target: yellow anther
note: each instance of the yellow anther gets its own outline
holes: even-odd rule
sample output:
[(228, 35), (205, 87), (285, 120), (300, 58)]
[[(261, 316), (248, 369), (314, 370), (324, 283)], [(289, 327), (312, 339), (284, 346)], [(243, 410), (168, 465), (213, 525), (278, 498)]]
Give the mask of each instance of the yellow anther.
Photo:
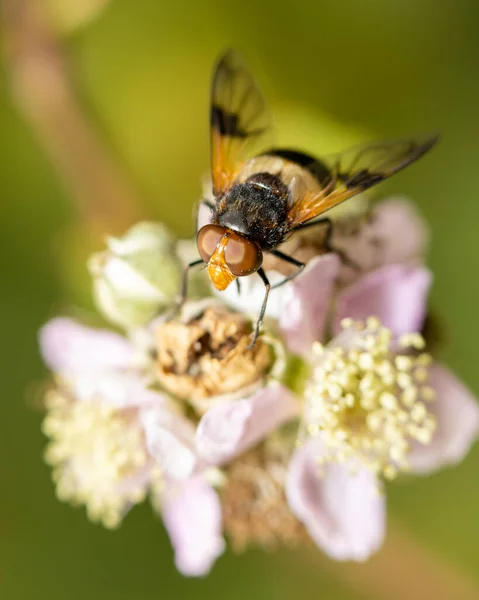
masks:
[(432, 439), (433, 433), (434, 432), (426, 428), (418, 428), (415, 433), (416, 440), (422, 444), (426, 445), (430, 443)]
[(421, 367), (415, 369), (414, 376), (417, 382), (423, 383), (427, 382), (429, 376), (427, 368), (423, 367)]
[(420, 389), (420, 393), (421, 397), (424, 401), (429, 402), (434, 401), (436, 398), (436, 392), (432, 387), (428, 386), (422, 386)]
[(396, 409), (398, 404), (396, 396), (393, 393), (389, 392), (383, 392), (381, 395), (379, 400), (382, 407), (388, 410), (394, 410)]
[(376, 331), (380, 329), (381, 325), (381, 324), (378, 318), (374, 316), (369, 316), (366, 322), (366, 324), (367, 328), (373, 331)]
[(413, 361), (411, 357), (404, 355), (398, 355), (395, 359), (395, 363), (398, 370), (402, 371), (406, 371), (410, 370), (413, 364)]
[(417, 423), (419, 423), (424, 420), (428, 413), (426, 408), (424, 404), (420, 402), (418, 402), (412, 407), (411, 412), (411, 418)]
[(410, 347), (418, 350), (422, 350), (425, 346), (425, 341), (423, 337), (418, 333), (410, 333), (402, 335), (399, 339), (399, 342), (402, 347), (406, 348)]
[(394, 350), (392, 332), (382, 326), (376, 318), (371, 318), (364, 324), (347, 320), (342, 327), (350, 329), (354, 337), (347, 348), (326, 348), (321, 356), (317, 356), (311, 380), (306, 387), (306, 430), (311, 435), (320, 435), (324, 445), (328, 448), (327, 461), (360, 461), (376, 473), (392, 479), (401, 471), (408, 470), (407, 457), (412, 442), (429, 443), (436, 427), (435, 420), (429, 413), (425, 403), (434, 397), (434, 391), (427, 383), (430, 358), (426, 352), (415, 357), (411, 350), (423, 349), (424, 339), (417, 333), (401, 336), (401, 345), (406, 351), (400, 354)]
[(319, 356), (323, 354), (325, 350), (325, 348), (321, 343), (316, 341), (316, 342), (313, 343), (312, 350), (314, 355)]
[(432, 356), (428, 353), (421, 353), (415, 360), (417, 366), (428, 366), (432, 364)]
[(391, 480), (397, 477), (398, 473), (398, 469), (392, 465), (387, 465), (383, 470), (383, 474), (385, 478)]
[(418, 394), (418, 390), (415, 386), (411, 385), (402, 392), (401, 397), (402, 404), (406, 407), (412, 407), (417, 400)]
[(366, 352), (362, 352), (359, 357), (357, 362), (360, 369), (366, 370), (371, 369), (374, 365), (374, 361), (373, 357), (370, 353)]
[(45, 459), (53, 468), (53, 478), (56, 484), (56, 493), (59, 499), (76, 504), (85, 504), (90, 520), (101, 521), (106, 527), (112, 528), (119, 525), (128, 507), (144, 498), (147, 484), (134, 486), (123, 484), (130, 478), (134, 477), (140, 469), (144, 468), (148, 459), (141, 427), (133, 411), (122, 411), (96, 400), (77, 402), (69, 399), (63, 403), (51, 408), (44, 421), (44, 430), (51, 440), (45, 452)]
[(347, 393), (344, 399), (344, 405), (349, 408), (352, 408), (355, 404), (356, 400), (354, 394), (350, 393)]
[(331, 382), (327, 387), (328, 393), (331, 399), (338, 400), (341, 398), (343, 391), (342, 387), (337, 383), (335, 382)]
[(412, 376), (407, 373), (403, 372), (399, 372), (396, 377), (396, 380), (399, 387), (405, 390), (411, 386), (412, 384)]

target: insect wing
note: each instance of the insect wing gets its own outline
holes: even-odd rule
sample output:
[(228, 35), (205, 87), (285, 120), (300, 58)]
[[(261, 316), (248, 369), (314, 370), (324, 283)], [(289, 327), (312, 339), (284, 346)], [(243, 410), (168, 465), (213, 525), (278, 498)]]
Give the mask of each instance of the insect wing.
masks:
[(230, 51), (220, 59), (214, 75), (212, 87), (210, 123), (211, 129), (211, 165), (214, 195), (218, 196), (226, 192), (232, 185), (241, 167), (247, 159), (252, 157), (267, 144), (266, 138), (270, 128), (270, 119), (264, 99), (252, 75), (236, 52)]
[(292, 229), (304, 223), (313, 219), (347, 199), (376, 185), (415, 161), (428, 151), (438, 140), (437, 135), (421, 140), (404, 140), (388, 142), (379, 142), (368, 145), (355, 147), (342, 153), (321, 159), (321, 163), (327, 166), (330, 174), (323, 177), (321, 191), (307, 192), (293, 203), (287, 216)]

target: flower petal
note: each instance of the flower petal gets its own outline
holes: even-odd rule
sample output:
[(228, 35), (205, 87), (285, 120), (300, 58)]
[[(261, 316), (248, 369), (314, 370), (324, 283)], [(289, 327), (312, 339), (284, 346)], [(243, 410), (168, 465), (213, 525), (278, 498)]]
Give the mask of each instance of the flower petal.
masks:
[[(429, 237), (425, 222), (417, 212), (413, 204), (404, 197), (399, 196), (390, 198), (379, 203), (374, 207), (372, 218), (351, 229), (341, 227), (341, 223), (333, 229), (332, 238), (332, 247), (341, 251), (359, 265), (362, 272), (372, 271), (387, 265), (399, 263), (410, 266), (418, 266), (422, 264)], [(358, 279), (358, 271), (343, 263), (340, 278), (342, 283), (352, 283)]]
[(284, 387), (278, 384), (274, 384), (262, 389), (246, 399), (225, 401), (218, 404), (209, 410), (203, 417), (198, 426), (196, 434), (196, 447), (199, 456), (209, 464), (219, 465), (224, 463), (253, 446), (275, 428), (295, 417), (298, 413), (298, 403), (294, 395)]
[(130, 366), (134, 357), (134, 349), (127, 340), (118, 334), (105, 330), (93, 329), (82, 325), (71, 319), (59, 317), (51, 320), (40, 331), (39, 338), (42, 355), (49, 368), (54, 371), (64, 374), (77, 374), (89, 372), (97, 372), (110, 369), (124, 369)]
[(164, 523), (175, 551), (175, 565), (184, 576), (203, 576), (209, 572), (217, 558), (224, 552), (225, 544), (222, 534), (222, 519), (220, 502), (216, 493), (200, 475), (184, 481), (166, 485), (163, 501), (163, 517)]
[(290, 464), (286, 485), (286, 494), (291, 510), (304, 525), (316, 544), (335, 560), (346, 560), (363, 561), (380, 548), (383, 542), (385, 533), (385, 503), (384, 498), (377, 489), (377, 483), (372, 472), (364, 468), (356, 469), (354, 475), (347, 464), (326, 464), (320, 467), (317, 461), (325, 451), (318, 437), (314, 438), (295, 451)]
[(421, 330), (425, 320), (427, 304), (427, 297), (432, 277), (430, 272), (424, 268), (412, 268), (401, 265), (390, 265), (365, 275), (340, 294), (338, 298), (333, 329), (338, 334), (341, 330), (341, 320), (347, 317), (357, 320), (364, 320), (371, 315), (379, 318), (382, 324), (389, 328), (397, 335)]
[[(325, 324), (334, 281), (340, 266), (339, 258), (335, 254), (331, 253), (326, 255), (316, 257), (310, 261), (304, 271), (290, 282), (276, 289), (272, 290), (269, 297), (265, 316), (278, 320), (289, 349), (300, 354), (309, 354), (313, 342), (323, 337)], [(239, 294), (235, 285), (230, 286), (223, 292), (212, 291), (235, 309), (250, 314), (258, 314), (264, 298), (265, 290), (264, 284), (260, 278), (253, 275), (240, 279), (241, 290)], [(284, 275), (274, 271), (267, 271), (268, 279), (273, 286), (284, 279)]]
[(309, 355), (314, 341), (321, 341), (323, 337), (331, 299), (332, 288), (340, 267), (340, 261), (337, 255), (331, 253), (313, 259), (299, 276), (285, 286), (282, 309), (279, 316), (279, 324), (285, 336), (286, 342), (290, 350), (299, 354)]
[(430, 385), (436, 390), (436, 400), (427, 407), (437, 417), (438, 427), (430, 444), (426, 445), (415, 444), (409, 458), (410, 470), (417, 473), (429, 473), (445, 466), (457, 464), (464, 458), (479, 435), (479, 406), (475, 397), (455, 376), (451, 371), (440, 365), (433, 365), (430, 369)]
[(381, 258), (382, 264), (404, 263), (412, 259), (420, 258), (424, 255), (429, 240), (428, 231), (425, 221), (418, 213), (413, 203), (404, 197), (399, 196), (390, 198), (379, 203), (374, 212), (373, 228), (375, 235), (380, 237), (383, 241), (381, 248)]
[(125, 408), (135, 406), (144, 406), (155, 405), (162, 396), (155, 392), (147, 389), (145, 380), (135, 374), (112, 371), (106, 371), (99, 373), (91, 372), (71, 375), (65, 379), (71, 387), (75, 395), (76, 400), (81, 401), (85, 401), (95, 399), (102, 402), (107, 402), (114, 405), (118, 408)]
[(160, 302), (164, 299), (165, 295), (160, 288), (155, 286), (145, 278), (142, 272), (132, 264), (122, 258), (112, 255), (107, 258), (103, 266), (103, 271), (102, 276), (115, 290), (119, 294), (126, 298), (131, 298), (135, 300), (147, 302)]
[(141, 420), (145, 431), (146, 445), (149, 452), (166, 475), (175, 479), (185, 479), (192, 474), (197, 464), (197, 460), (194, 448), (194, 426), (190, 421), (181, 415), (173, 413), (165, 403), (142, 411)]
[[(240, 279), (240, 291), (239, 293), (236, 285), (230, 285), (225, 291), (220, 292), (211, 286), (213, 294), (236, 310), (241, 311), (247, 314), (258, 315), (265, 295), (265, 287), (263, 282), (259, 276), (254, 274)], [(287, 284), (271, 291), (269, 297), (265, 315), (267, 317), (278, 319), (283, 309), (285, 291), (287, 287)], [(281, 273), (274, 271), (268, 271), (267, 276), (272, 286), (285, 278)]]

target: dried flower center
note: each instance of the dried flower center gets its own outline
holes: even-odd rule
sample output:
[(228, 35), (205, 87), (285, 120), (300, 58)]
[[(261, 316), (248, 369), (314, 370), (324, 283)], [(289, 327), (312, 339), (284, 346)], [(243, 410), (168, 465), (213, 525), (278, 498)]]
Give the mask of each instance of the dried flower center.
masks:
[(179, 397), (195, 401), (222, 394), (235, 392), (260, 380), (271, 364), (271, 354), (268, 346), (259, 339), (253, 348), (249, 348), (251, 328), (250, 322), (241, 314), (229, 312), (225, 307), (216, 306), (208, 308), (189, 322), (171, 321), (160, 326), (157, 335), (159, 378), (164, 387)]
[(266, 461), (260, 448), (237, 459), (228, 469), (226, 485), (222, 491), (223, 525), (230, 538), (233, 548), (237, 551), (241, 551), (251, 545), (258, 545), (265, 548), (274, 548), (281, 545), (295, 546), (306, 541), (308, 537), (303, 527), (290, 511), (284, 493), (284, 484), (286, 473), (286, 465), (274, 460)]
[(119, 411), (103, 402), (89, 401), (80, 402), (71, 400), (58, 392), (53, 392), (46, 399), (48, 411), (43, 423), (43, 431), (51, 440), (46, 450), (45, 460), (52, 466), (57, 495), (60, 500), (86, 506), (88, 517), (93, 521), (99, 521), (109, 528), (117, 527), (130, 506), (143, 500), (146, 492), (146, 483), (138, 475), (147, 468), (147, 456), (142, 432), (131, 411)]
[(428, 366), (431, 362), (430, 354), (418, 353), (424, 346), (424, 339), (418, 334), (408, 334), (399, 339), (400, 354), (391, 349), (392, 332), (381, 325), (377, 319), (369, 318), (366, 325), (348, 320), (343, 321), (343, 331), (338, 340), (338, 345), (344, 337), (344, 347), (336, 345), (327, 349), (318, 344), (314, 348), (316, 362), (311, 380), (306, 389), (305, 435), (320, 436), (328, 451), (319, 461), (353, 461), (358, 459), (374, 472), (387, 478), (394, 478), (398, 472), (408, 469), (407, 457), (413, 441), (427, 445), (431, 440), (436, 428), (436, 421), (426, 405), (435, 399), (435, 392), (428, 384)]

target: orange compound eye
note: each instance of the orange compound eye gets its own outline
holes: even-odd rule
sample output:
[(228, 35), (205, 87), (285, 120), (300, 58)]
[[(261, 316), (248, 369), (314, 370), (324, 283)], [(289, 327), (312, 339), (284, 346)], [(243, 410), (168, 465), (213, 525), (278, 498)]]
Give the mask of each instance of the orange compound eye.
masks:
[(202, 227), (197, 234), (197, 245), (200, 256), (205, 263), (209, 262), (211, 257), (215, 251), (226, 230), (222, 227), (213, 224), (209, 224)]
[(226, 245), (225, 256), (226, 263), (232, 274), (238, 277), (248, 275), (254, 273), (261, 267), (263, 258), (261, 250), (255, 242), (251, 241), (246, 238), (236, 234), (232, 234)]

